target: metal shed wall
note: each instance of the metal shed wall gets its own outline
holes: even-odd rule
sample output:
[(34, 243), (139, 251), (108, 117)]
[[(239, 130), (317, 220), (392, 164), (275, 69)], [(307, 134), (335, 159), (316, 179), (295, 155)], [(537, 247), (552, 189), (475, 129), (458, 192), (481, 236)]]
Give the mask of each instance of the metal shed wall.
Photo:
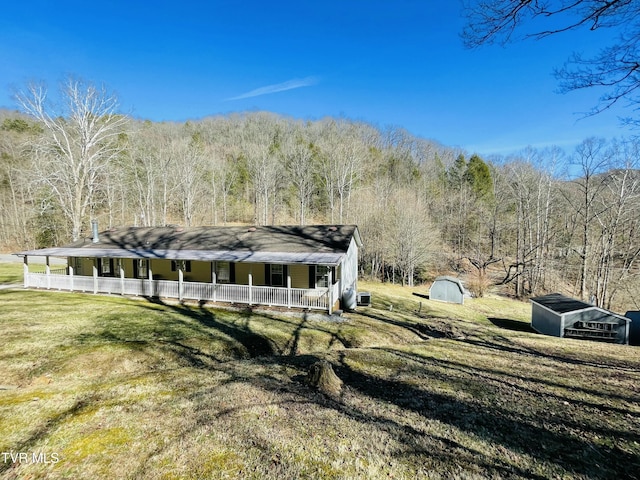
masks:
[(573, 327), (578, 322), (593, 322), (614, 323), (618, 325), (618, 330), (614, 342), (623, 344), (628, 343), (628, 333), (627, 322), (623, 319), (617, 316), (611, 314), (601, 309), (595, 307), (592, 309), (566, 313), (565, 316), (564, 328)]
[(627, 311), (624, 316), (631, 320), (629, 331), (629, 344), (634, 345), (640, 345), (640, 311)]
[(461, 289), (460, 284), (449, 279), (443, 278), (445, 279), (436, 279), (430, 289), (429, 296), (430, 299), (453, 303), (464, 304), (464, 295)]
[(549, 310), (536, 303), (532, 302), (532, 328), (538, 332), (544, 334), (559, 337), (563, 337), (564, 327), (562, 323), (562, 316), (559, 314)]

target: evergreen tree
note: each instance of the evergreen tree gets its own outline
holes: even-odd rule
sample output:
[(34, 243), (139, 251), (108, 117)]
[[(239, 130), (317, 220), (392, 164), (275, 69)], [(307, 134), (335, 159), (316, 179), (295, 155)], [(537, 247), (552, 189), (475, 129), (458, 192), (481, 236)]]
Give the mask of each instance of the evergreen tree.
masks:
[(470, 159), (463, 176), (463, 180), (470, 186), (472, 190), (479, 198), (486, 199), (492, 194), (492, 179), (490, 170), (488, 166), (478, 155), (474, 154)]
[(462, 184), (464, 180), (464, 175), (467, 168), (467, 163), (465, 158), (463, 154), (459, 154), (454, 163), (448, 170), (448, 178), (450, 186), (455, 188), (459, 188)]

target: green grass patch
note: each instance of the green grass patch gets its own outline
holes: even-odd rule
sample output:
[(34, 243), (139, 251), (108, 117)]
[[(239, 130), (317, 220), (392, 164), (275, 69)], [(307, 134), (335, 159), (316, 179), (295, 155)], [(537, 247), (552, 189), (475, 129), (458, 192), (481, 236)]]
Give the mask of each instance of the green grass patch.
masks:
[(23, 265), (19, 263), (10, 263), (0, 262), (0, 284), (5, 284), (22, 283), (24, 278)]
[[(339, 322), (280, 312), (234, 311), (98, 295), (16, 290), (0, 292), (0, 338), (4, 339), (0, 357), (0, 443), (1, 451), (57, 454), (57, 463), (0, 463), (0, 478), (127, 478), (132, 479), (249, 478), (632, 478), (640, 468), (640, 359), (637, 348), (540, 336), (529, 330), (530, 304), (497, 297), (469, 300), (463, 305), (449, 305), (424, 299), (425, 290), (362, 282), (359, 288), (373, 293), (373, 306), (348, 314)], [(343, 383), (341, 395), (329, 398), (305, 383), (309, 366), (318, 360), (328, 360)]]

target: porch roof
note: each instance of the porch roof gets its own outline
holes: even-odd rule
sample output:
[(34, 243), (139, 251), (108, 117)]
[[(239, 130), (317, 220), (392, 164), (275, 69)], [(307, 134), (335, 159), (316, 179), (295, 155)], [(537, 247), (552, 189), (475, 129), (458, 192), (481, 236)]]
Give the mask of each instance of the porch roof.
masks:
[(78, 257), (87, 258), (131, 258), (206, 261), (220, 261), (258, 263), (264, 263), (338, 265), (345, 254), (325, 253), (251, 252), (229, 251), (172, 250), (120, 250), (105, 248), (97, 248), (80, 250), (71, 248), (57, 247), (21, 252), (15, 255), (24, 256)]
[(139, 258), (181, 260), (222, 261), (258, 263), (307, 264), (338, 265), (349, 248), (352, 238), (361, 247), (357, 226), (351, 225), (329, 226), (325, 225), (308, 226), (219, 227), (182, 228), (178, 227), (145, 228), (135, 227), (112, 229), (100, 233), (97, 243), (87, 238), (66, 246), (25, 251), (15, 254), (22, 256)]

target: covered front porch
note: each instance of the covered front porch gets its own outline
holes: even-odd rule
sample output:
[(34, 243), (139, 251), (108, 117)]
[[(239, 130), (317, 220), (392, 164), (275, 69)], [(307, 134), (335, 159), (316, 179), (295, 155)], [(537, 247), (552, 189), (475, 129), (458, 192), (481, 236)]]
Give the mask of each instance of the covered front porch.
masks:
[(30, 271), (28, 257), (24, 256), (24, 287), (76, 292), (82, 292), (151, 297), (251, 305), (259, 305), (322, 310), (333, 312), (340, 297), (340, 285), (329, 278), (327, 282), (328, 287), (320, 288), (293, 288), (291, 275), (287, 275), (285, 287), (255, 285), (251, 272), (247, 276), (247, 284), (218, 283), (214, 274), (211, 282), (185, 281), (183, 269), (178, 267), (178, 280), (156, 279), (150, 269), (147, 278), (126, 278), (124, 267), (118, 266), (112, 276), (101, 276), (97, 266), (93, 268), (93, 275), (75, 275), (73, 261), (65, 268), (51, 268), (48, 256), (44, 266), (44, 271)]

